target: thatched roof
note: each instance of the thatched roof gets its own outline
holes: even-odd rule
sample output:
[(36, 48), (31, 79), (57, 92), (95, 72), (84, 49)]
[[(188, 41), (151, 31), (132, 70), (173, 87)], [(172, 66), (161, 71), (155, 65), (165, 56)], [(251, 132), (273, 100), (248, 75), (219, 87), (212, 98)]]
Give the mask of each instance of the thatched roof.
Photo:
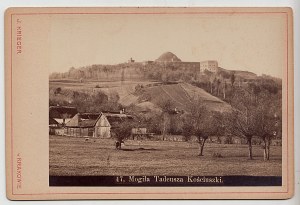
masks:
[(123, 114), (107, 113), (103, 113), (106, 117), (110, 124), (112, 128), (118, 127), (119, 124), (126, 121), (126, 120), (130, 120), (134, 118), (131, 115)]
[(66, 125), (66, 127), (81, 128), (91, 128), (95, 126), (99, 118), (101, 117), (102, 113), (77, 113)]
[(51, 118), (55, 118), (62, 119), (67, 116), (67, 118), (71, 118), (75, 116), (78, 112), (76, 108), (75, 107), (63, 106), (50, 106), (49, 109), (49, 117)]

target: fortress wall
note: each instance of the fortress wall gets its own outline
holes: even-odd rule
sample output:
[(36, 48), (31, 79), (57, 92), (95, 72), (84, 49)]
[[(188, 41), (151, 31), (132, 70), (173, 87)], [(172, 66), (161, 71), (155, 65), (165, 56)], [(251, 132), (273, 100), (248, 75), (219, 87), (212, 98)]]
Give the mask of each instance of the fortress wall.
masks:
[(175, 68), (187, 71), (195, 72), (199, 72), (200, 68), (200, 62), (155, 62), (158, 63), (161, 65), (166, 66), (169, 68), (173, 66)]

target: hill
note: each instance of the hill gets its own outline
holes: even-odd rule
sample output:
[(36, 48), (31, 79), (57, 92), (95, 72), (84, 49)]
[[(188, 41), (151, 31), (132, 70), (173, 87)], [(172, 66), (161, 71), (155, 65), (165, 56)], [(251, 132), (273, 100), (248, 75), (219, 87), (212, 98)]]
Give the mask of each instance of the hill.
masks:
[(233, 71), (230, 71), (234, 73), (236, 77), (238, 77), (242, 79), (248, 79), (246, 80), (256, 79), (257, 77), (257, 75), (251, 72), (247, 71), (231, 70)]
[(74, 80), (101, 81), (133, 81), (131, 80), (140, 81), (150, 80), (161, 81), (183, 81), (189, 83), (196, 82), (194, 81), (203, 82), (208, 81), (212, 78), (221, 78), (229, 80), (231, 75), (234, 73), (237, 78), (241, 81), (252, 81), (258, 78), (256, 74), (248, 71), (236, 70), (231, 70), (219, 67), (217, 70), (210, 71), (201, 69), (200, 63), (194, 62), (187, 62), (183, 61), (171, 52), (165, 52), (154, 61), (135, 62), (132, 59), (128, 62), (111, 65), (98, 64), (75, 68), (74, 67), (70, 68), (68, 72), (60, 73), (54, 73), (50, 74), (49, 79), (54, 80), (63, 80), (70, 79)]
[[(168, 83), (144, 81), (145, 82), (107, 82), (99, 83), (93, 82), (77, 83), (72, 81), (70, 82), (56, 82), (50, 82), (49, 98), (53, 100), (63, 100), (67, 102), (72, 102), (73, 100), (74, 93), (78, 92), (93, 95), (99, 92), (105, 93), (109, 97), (119, 96), (119, 102), (122, 106), (127, 107), (132, 105), (138, 107), (143, 112), (160, 112), (161, 110), (160, 106), (162, 102), (168, 100), (179, 110), (188, 111), (192, 100), (197, 99), (201, 101), (209, 110), (223, 112), (231, 109), (230, 105), (200, 88), (187, 83)], [(60, 94), (56, 94), (54, 93), (57, 87), (61, 88)]]
[(232, 108), (228, 104), (218, 98), (213, 96), (202, 89), (187, 83), (175, 83), (173, 84), (162, 84), (144, 88), (138, 91), (121, 98), (119, 102), (124, 106), (135, 105), (141, 108), (145, 111), (160, 110), (159, 106), (162, 102), (167, 100), (171, 101), (174, 106), (179, 110), (188, 111), (192, 100), (197, 99), (201, 101), (209, 110), (214, 111), (224, 112), (229, 110)]
[(230, 74), (234, 73), (235, 76), (241, 79), (252, 80), (257, 78), (258, 77), (257, 74), (254, 73), (249, 71), (235, 70), (230, 70), (220, 67), (218, 67), (218, 73), (222, 73), (224, 75), (225, 72), (225, 76), (229, 76)]

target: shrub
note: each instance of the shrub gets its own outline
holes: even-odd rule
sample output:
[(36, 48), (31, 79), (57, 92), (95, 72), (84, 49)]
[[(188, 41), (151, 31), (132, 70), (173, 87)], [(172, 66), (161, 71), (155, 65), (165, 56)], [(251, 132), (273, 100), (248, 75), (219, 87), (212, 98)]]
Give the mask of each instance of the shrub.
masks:
[(252, 145), (261, 145), (262, 144), (262, 140), (258, 139), (252, 139)]
[(60, 87), (56, 88), (56, 89), (54, 93), (56, 95), (61, 93), (62, 89)]
[(224, 141), (224, 144), (233, 144), (233, 140), (232, 137), (226, 137)]
[(222, 153), (214, 152), (212, 155), (213, 158), (222, 158), (224, 157), (220, 154)]

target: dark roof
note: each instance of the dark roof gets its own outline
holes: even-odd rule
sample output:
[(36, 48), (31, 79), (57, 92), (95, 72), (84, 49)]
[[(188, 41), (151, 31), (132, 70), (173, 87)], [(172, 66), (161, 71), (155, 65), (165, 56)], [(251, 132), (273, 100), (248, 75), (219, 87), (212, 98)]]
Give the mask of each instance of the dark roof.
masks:
[(124, 114), (117, 114), (107, 113), (103, 113), (106, 117), (110, 124), (112, 128), (118, 127), (119, 124), (126, 121), (127, 120), (131, 120), (134, 118), (130, 115)]
[(101, 117), (102, 113), (80, 113), (79, 116), (80, 119), (78, 123), (79, 125), (79, 127), (94, 127), (96, 124), (99, 118)]
[(78, 112), (76, 108), (75, 107), (63, 106), (50, 106), (49, 109), (49, 117), (51, 118), (55, 118), (62, 119), (64, 115), (67, 115), (68, 118), (71, 118), (75, 116)]
[(95, 126), (99, 118), (101, 117), (102, 113), (77, 113), (66, 125), (66, 127), (76, 127), (87, 128), (91, 128)]
[(114, 113), (110, 112), (109, 113), (105, 112), (102, 114), (106, 116), (106, 117), (121, 118), (134, 118), (132, 116), (124, 113), (122, 114), (118, 113)]
[(57, 121), (52, 118), (49, 117), (49, 125), (58, 124), (59, 124)]
[(101, 116), (102, 113), (79, 113), (80, 118), (84, 120), (95, 120), (100, 116)]
[(84, 121), (80, 121), (78, 124), (79, 127), (94, 127), (97, 121), (98, 120), (82, 120)]

